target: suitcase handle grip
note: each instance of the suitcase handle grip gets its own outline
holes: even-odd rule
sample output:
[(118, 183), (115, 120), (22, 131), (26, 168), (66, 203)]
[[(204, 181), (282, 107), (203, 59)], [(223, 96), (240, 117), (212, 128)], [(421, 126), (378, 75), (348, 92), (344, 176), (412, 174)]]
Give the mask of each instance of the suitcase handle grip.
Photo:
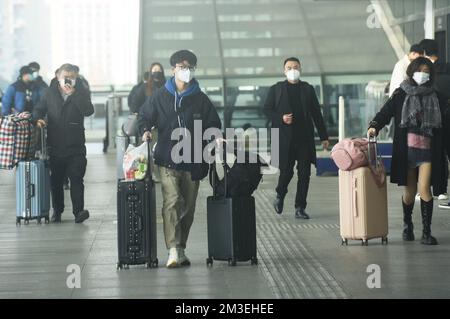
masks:
[(357, 218), (358, 216), (358, 212), (357, 195), (357, 178), (354, 178), (353, 189), (353, 205), (354, 217)]

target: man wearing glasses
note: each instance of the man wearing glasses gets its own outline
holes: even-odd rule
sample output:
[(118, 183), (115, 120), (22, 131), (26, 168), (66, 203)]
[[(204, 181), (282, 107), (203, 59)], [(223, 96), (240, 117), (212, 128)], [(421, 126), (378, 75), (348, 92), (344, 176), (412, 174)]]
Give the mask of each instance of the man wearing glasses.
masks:
[(264, 108), (265, 113), (272, 123), (272, 128), (279, 128), (279, 150), (280, 176), (276, 190), (277, 196), (273, 206), (277, 214), (283, 214), (284, 199), (288, 191), (288, 186), (293, 176), (295, 163), (297, 162), (298, 181), (295, 202), (295, 217), (299, 219), (310, 219), (305, 210), (307, 205), (307, 196), (309, 187), (311, 171), (311, 164), (316, 164), (316, 152), (314, 136), (314, 124), (318, 132), (324, 149), (328, 149), (329, 145), (328, 136), (319, 104), (314, 88), (306, 82), (300, 81), (301, 71), (301, 63), (297, 58), (293, 57), (287, 59), (284, 64), (284, 72), (287, 79), (271, 87)]
[[(166, 84), (164, 88), (157, 91), (144, 103), (139, 116), (139, 125), (144, 141), (151, 140), (151, 128), (156, 127), (158, 131), (158, 142), (155, 149), (154, 156), (156, 165), (160, 166), (163, 203), (163, 218), (166, 246), (169, 251), (169, 256), (166, 267), (171, 268), (176, 268), (190, 265), (190, 261), (185, 254), (186, 244), (194, 218), (195, 207), (199, 186), (199, 181), (207, 176), (209, 167), (203, 160), (199, 163), (194, 162), (194, 145), (199, 142), (202, 147), (200, 157), (203, 158), (203, 150), (206, 143), (202, 138), (204, 131), (210, 128), (221, 128), (221, 122), (216, 110), (210, 100), (200, 89), (198, 81), (194, 78), (197, 62), (197, 58), (191, 51), (183, 50), (175, 53), (170, 60), (173, 76)], [(201, 141), (191, 141), (191, 151), (182, 148), (179, 152), (176, 147), (181, 141), (194, 139), (194, 121), (201, 121), (202, 127), (202, 136), (197, 136)], [(176, 136), (179, 140), (173, 140), (172, 135)], [(173, 158), (181, 155), (181, 162), (179, 158)]]

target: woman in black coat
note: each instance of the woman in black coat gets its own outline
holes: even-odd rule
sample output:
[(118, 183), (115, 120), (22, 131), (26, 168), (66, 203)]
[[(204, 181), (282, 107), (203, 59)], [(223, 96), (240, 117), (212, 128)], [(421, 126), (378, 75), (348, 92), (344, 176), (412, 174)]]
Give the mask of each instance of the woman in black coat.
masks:
[(403, 82), (400, 87), (386, 103), (370, 124), (368, 134), (374, 136), (394, 118), (395, 129), (391, 173), (391, 182), (405, 187), (402, 201), (404, 222), (403, 239), (407, 241), (414, 241), (412, 215), (416, 193), (419, 192), (421, 199), (421, 208), (423, 228), (422, 244), (429, 245), (437, 245), (437, 241), (431, 234), (431, 225), (433, 209), (433, 197), (431, 191), (431, 185), (434, 190), (439, 190), (445, 178), (444, 169), (446, 162), (445, 156), (444, 125), (448, 125), (447, 101), (433, 89), (433, 85), (435, 77), (435, 69), (433, 63), (428, 59), (421, 57), (412, 62), (407, 70), (408, 79)]

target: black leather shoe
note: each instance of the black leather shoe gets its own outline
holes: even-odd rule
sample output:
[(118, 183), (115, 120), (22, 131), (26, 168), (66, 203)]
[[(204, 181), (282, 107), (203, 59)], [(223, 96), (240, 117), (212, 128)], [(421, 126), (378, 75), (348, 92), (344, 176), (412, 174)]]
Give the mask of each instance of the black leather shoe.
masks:
[(273, 204), (274, 208), (276, 212), (276, 213), (281, 215), (283, 211), (284, 203), (284, 198), (283, 198), (280, 196), (278, 194)]
[(61, 215), (62, 215), (61, 213), (53, 212), (51, 219), (51, 222), (54, 223), (61, 223)]
[(75, 215), (75, 223), (79, 224), (84, 222), (85, 220), (89, 219), (90, 215), (89, 216), (89, 211), (85, 210), (82, 211)]
[(303, 219), (307, 220), (311, 218), (309, 216), (305, 211), (305, 209), (301, 208), (297, 208), (295, 212), (295, 218), (299, 219)]

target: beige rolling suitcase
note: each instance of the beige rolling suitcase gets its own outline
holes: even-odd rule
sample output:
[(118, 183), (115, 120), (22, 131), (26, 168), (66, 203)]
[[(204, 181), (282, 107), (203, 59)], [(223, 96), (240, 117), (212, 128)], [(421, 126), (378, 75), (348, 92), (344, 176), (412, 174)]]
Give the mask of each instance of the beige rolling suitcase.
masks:
[(356, 169), (352, 171), (339, 171), (339, 178), (340, 208), (340, 229), (342, 240), (342, 244), (348, 245), (348, 240), (361, 240), (363, 245), (367, 246), (370, 239), (378, 238), (382, 238), (382, 244), (387, 244), (388, 226), (387, 184), (384, 168), (377, 156), (376, 148), (376, 140), (371, 140), (369, 144), (369, 162), (378, 174), (378, 180), (370, 167), (364, 167)]

